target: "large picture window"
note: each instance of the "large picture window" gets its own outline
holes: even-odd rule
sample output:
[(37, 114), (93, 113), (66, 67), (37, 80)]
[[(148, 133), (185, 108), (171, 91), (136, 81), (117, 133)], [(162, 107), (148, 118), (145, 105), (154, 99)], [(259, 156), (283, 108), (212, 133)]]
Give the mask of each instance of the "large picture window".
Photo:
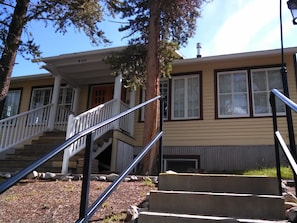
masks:
[[(269, 115), (271, 114), (271, 107), (269, 101), (270, 93), (272, 89), (277, 89), (281, 91), (282, 92), (283, 91), (282, 80), (281, 76), (280, 69), (258, 69), (256, 70), (251, 70), (252, 85), (252, 89), (253, 95), (252, 93), (253, 101), (253, 112), (254, 116), (258, 116)], [(284, 113), (285, 111), (285, 105), (278, 100), (276, 100), (276, 104), (277, 112), (280, 113)]]
[(199, 75), (192, 75), (188, 76), (181, 76), (172, 78), (172, 100), (171, 113), (172, 119), (195, 119), (200, 118), (200, 82)]
[(244, 117), (249, 115), (249, 111), (248, 106), (249, 103), (248, 98), (248, 86), (247, 71), (234, 71), (232, 72), (224, 72), (218, 74), (218, 99), (219, 117)]
[(18, 114), (19, 107), (20, 103), (21, 94), (21, 90), (9, 90), (8, 94), (7, 95), (5, 100), (4, 107), (1, 117), (1, 119), (9, 118), (10, 117)]
[[(218, 118), (246, 117), (255, 116), (267, 116), (271, 115), (271, 110), (269, 101), (270, 91), (275, 88), (283, 92), (280, 68), (278, 67), (276, 68), (268, 68), (250, 69), (234, 71), (217, 72), (217, 108)], [(279, 101), (277, 101), (277, 111), (279, 115), (285, 111), (285, 106)]]

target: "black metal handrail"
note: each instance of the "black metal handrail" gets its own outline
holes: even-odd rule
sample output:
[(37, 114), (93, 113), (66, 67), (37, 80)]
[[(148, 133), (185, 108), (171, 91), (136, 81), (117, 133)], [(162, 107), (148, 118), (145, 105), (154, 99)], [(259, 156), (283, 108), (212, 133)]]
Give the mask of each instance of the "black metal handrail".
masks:
[(109, 119), (91, 127), (75, 135), (68, 139), (63, 143), (50, 152), (16, 174), (11, 177), (0, 184), (0, 195), (4, 192), (37, 168), (71, 145), (73, 143), (82, 137), (87, 136), (84, 160), (83, 179), (81, 197), (79, 218), (76, 222), (86, 222), (92, 217), (95, 212), (103, 203), (123, 180), (143, 158), (157, 141), (160, 140), (159, 147), (159, 160), (160, 158), (159, 167), (160, 173), (163, 169), (162, 162), (163, 158), (162, 151), (163, 121), (163, 114), (164, 113), (160, 112), (160, 123), (159, 132), (144, 148), (138, 155), (129, 165), (117, 178), (98, 198), (95, 202), (88, 207), (89, 188), (90, 182), (91, 160), (91, 154), (93, 143), (93, 135), (94, 131), (110, 123), (115, 121), (120, 118), (133, 112), (157, 100), (161, 100), (160, 107), (160, 111), (163, 111), (163, 101), (161, 96), (157, 96)]
[(278, 130), (277, 119), (276, 102), (276, 98), (277, 98), (286, 105), (286, 112), (292, 110), (297, 113), (297, 104), (295, 103), (276, 89), (273, 89), (270, 94), (270, 102), (272, 110), (273, 123), (274, 139), (275, 150), (276, 160), (276, 165), (277, 175), (279, 186), (279, 190), (280, 196), (282, 193), (281, 180), (280, 161), (279, 144), (286, 157), (293, 172), (295, 189), (296, 194), (297, 194), (297, 190), (296, 185), (297, 179), (296, 148), (293, 127), (292, 119), (288, 120), (287, 118), (287, 123), (289, 139), (290, 143), (290, 149), (288, 148), (279, 131)]

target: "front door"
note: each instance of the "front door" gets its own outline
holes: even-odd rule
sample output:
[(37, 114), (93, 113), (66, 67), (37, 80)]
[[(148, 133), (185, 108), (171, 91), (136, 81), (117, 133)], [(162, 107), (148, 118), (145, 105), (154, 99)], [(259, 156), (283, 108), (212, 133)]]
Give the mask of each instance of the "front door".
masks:
[(114, 85), (95, 85), (97, 86), (92, 86), (91, 91), (91, 100), (90, 107), (92, 108), (100, 104), (102, 104), (113, 99), (113, 97)]

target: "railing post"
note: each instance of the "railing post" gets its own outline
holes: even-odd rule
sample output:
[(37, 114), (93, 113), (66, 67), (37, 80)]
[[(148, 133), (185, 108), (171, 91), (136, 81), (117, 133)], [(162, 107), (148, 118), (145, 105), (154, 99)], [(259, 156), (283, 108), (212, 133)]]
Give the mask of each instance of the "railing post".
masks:
[[(113, 106), (113, 110), (112, 111), (113, 115), (116, 115), (120, 113), (121, 99), (122, 80), (122, 76), (120, 73), (115, 79), (114, 92), (114, 96), (113, 96), (116, 101)], [(119, 120), (116, 120), (114, 123), (114, 125), (115, 129), (119, 129)]]
[[(163, 139), (163, 137), (162, 135), (159, 141), (159, 173), (163, 172), (164, 171), (163, 162), (163, 147), (162, 143)], [(164, 110), (163, 112), (164, 106), (164, 99), (162, 96), (159, 101), (160, 101), (160, 132), (164, 131), (163, 130), (163, 116)]]
[(276, 135), (277, 134), (275, 134), (278, 128), (277, 126), (276, 111), (275, 95), (272, 92), (270, 95), (270, 102), (272, 110), (273, 126), (273, 130), (274, 142), (275, 150), (276, 166), (276, 170), (277, 174), (278, 182), (279, 195), (282, 195), (281, 176), (280, 165), (280, 161), (279, 144)]
[(86, 216), (88, 207), (89, 197), (90, 176), (91, 172), (91, 165), (92, 161), (91, 160), (91, 153), (93, 146), (93, 132), (92, 132), (88, 134), (86, 140), (86, 145), (84, 157), (83, 177), (82, 186), (81, 197), (80, 208), (80, 212), (79, 219), (83, 219)]

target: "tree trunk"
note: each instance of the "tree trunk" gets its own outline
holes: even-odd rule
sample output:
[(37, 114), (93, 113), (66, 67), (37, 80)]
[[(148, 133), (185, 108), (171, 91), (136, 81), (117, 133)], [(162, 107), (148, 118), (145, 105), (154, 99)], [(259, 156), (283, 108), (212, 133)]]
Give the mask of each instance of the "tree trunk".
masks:
[[(160, 28), (160, 1), (154, 0), (150, 1), (150, 8), (149, 31), (148, 43), (147, 60), (147, 69), (146, 92), (145, 99), (148, 100), (160, 94), (160, 78), (159, 71), (160, 73), (159, 56)], [(158, 130), (159, 118), (159, 102), (154, 102), (145, 107), (144, 126), (144, 130), (143, 145), (145, 146), (156, 134)], [(156, 144), (150, 152), (144, 158), (142, 165), (142, 174), (153, 174), (156, 169), (156, 163), (158, 155), (158, 148)]]
[(15, 63), (17, 53), (25, 21), (27, 11), (30, 0), (18, 0), (15, 8), (11, 23), (10, 22), (9, 31), (5, 43), (5, 47), (2, 53), (0, 60), (0, 116), (3, 110), (4, 104), (4, 100), (8, 92), (13, 68)]

